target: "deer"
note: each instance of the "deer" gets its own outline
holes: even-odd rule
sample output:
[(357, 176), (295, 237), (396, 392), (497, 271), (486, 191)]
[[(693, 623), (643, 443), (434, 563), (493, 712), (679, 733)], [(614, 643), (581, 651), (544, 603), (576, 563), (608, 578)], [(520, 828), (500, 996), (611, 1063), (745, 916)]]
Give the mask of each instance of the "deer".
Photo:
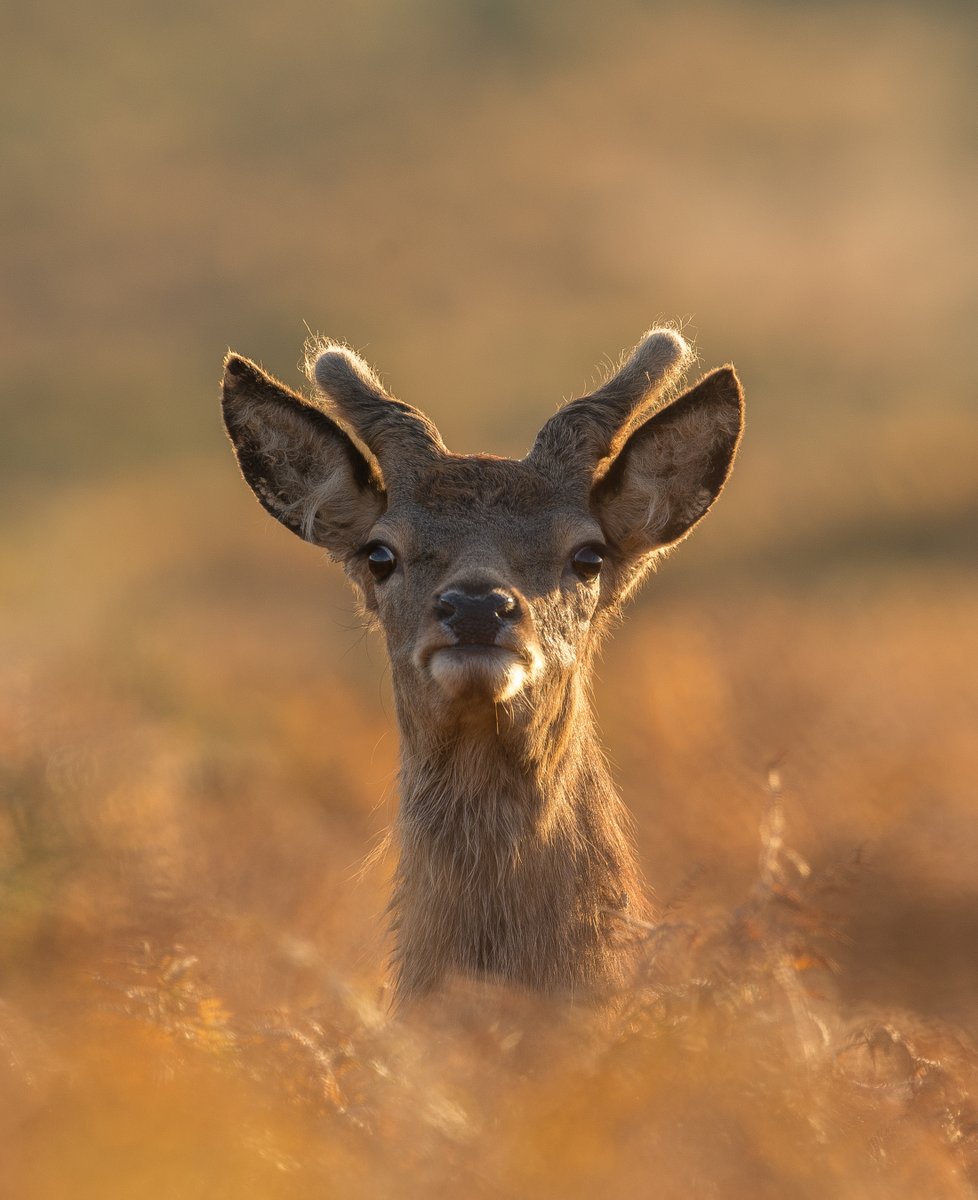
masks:
[(305, 368), (315, 394), (307, 399), (236, 353), (225, 357), (223, 417), (243, 477), (269, 515), (343, 566), (366, 618), (385, 638), (400, 741), (399, 803), (392, 832), (398, 858), (389, 906), (394, 1006), (416, 1002), (461, 977), (587, 1003), (621, 992), (635, 972), (635, 929), (647, 927), (652, 911), (632, 841), (629, 819), (600, 746), (590, 700), (590, 683), (597, 647), (649, 571), (710, 512), (730, 473), (743, 430), (744, 396), (733, 366), (720, 367), (677, 396), (694, 353), (682, 335), (670, 327), (651, 328), (603, 384), (552, 413), (523, 459), (450, 453), (429, 417), (390, 394), (367, 362), (344, 344), (320, 339), (307, 346)]

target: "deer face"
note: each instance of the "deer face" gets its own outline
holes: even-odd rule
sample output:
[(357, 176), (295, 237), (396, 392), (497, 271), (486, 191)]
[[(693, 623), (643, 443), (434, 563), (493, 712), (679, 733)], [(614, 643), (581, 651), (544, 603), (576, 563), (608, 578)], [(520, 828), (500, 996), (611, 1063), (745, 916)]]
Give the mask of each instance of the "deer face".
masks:
[(346, 564), (349, 573), (383, 628), (396, 682), (435, 710), (444, 706), (507, 701), (567, 675), (587, 653), (593, 620), (601, 602), (601, 569), (606, 550), (603, 531), (585, 505), (574, 506), (555, 483), (529, 464), (481, 457), (444, 459), (421, 472), (411, 495), (390, 507), (372, 527), (363, 546)]
[(385, 635), (402, 716), (438, 726), (507, 702), (513, 713), (532, 713), (544, 697), (556, 695), (589, 660), (605, 619), (646, 573), (658, 553), (682, 538), (712, 505), (729, 472), (742, 424), (742, 397), (732, 368), (718, 370), (673, 403), (649, 415), (652, 398), (680, 372), (689, 349), (672, 330), (649, 333), (621, 370), (599, 390), (566, 406), (547, 422), (525, 460), (452, 456), (424, 414), (389, 397), (366, 365), (347, 349), (328, 346), (313, 359), (311, 372), (331, 415), (289, 391), (247, 360), (228, 356), (224, 386), (224, 417), (245, 477), (268, 512), (301, 536), (328, 549), (340, 562)]

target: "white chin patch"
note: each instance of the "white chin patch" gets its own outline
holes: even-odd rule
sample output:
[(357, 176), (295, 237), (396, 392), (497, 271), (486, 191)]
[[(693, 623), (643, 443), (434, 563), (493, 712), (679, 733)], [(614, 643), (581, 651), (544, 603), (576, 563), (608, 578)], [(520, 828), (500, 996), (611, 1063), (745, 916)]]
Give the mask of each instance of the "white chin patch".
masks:
[(481, 696), (496, 702), (508, 700), (521, 690), (528, 678), (527, 667), (521, 658), (511, 651), (501, 647), (476, 645), (439, 648), (429, 660), (429, 673), (436, 683), (449, 697)]

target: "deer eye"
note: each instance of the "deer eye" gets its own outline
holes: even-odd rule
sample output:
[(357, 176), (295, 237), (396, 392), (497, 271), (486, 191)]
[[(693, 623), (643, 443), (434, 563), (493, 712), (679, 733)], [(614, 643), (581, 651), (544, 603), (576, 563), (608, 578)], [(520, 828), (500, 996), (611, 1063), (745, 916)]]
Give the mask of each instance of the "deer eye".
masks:
[(394, 570), (397, 564), (396, 556), (390, 547), (382, 543), (376, 543), (370, 549), (367, 555), (367, 564), (371, 574), (377, 582), (381, 582), (388, 578)]
[(595, 579), (599, 574), (604, 561), (603, 555), (596, 546), (583, 546), (572, 555), (571, 565), (576, 574), (582, 579), (588, 581)]

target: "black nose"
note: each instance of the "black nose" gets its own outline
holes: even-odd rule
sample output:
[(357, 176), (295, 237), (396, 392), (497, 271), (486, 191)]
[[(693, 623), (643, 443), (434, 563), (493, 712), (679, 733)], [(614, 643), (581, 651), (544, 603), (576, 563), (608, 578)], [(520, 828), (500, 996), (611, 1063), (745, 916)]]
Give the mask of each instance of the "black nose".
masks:
[(435, 616), (454, 633), (459, 644), (493, 644), (500, 629), (505, 625), (517, 622), (521, 615), (519, 604), (515, 597), (501, 590), (494, 590), (484, 594), (476, 595), (458, 590), (449, 590), (436, 597), (434, 608)]

